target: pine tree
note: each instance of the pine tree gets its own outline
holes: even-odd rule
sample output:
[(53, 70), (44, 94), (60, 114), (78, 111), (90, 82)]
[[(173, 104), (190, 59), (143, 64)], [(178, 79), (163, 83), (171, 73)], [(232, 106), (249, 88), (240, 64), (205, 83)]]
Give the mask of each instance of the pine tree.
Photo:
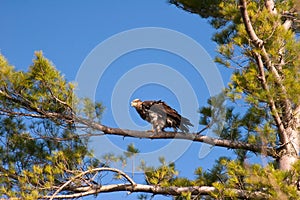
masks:
[[(100, 122), (104, 106), (87, 99), (80, 99), (74, 95), (74, 85), (68, 82), (40, 52), (36, 52), (33, 63), (27, 72), (15, 70), (1, 54), (0, 59), (0, 136), (1, 140), (0, 151), (1, 160), (0, 169), (0, 197), (8, 198), (33, 199), (73, 198), (98, 194), (102, 192), (128, 191), (155, 194), (171, 195), (178, 199), (299, 199), (300, 183), (300, 163), (299, 159), (300, 139), (300, 43), (297, 38), (299, 30), (299, 1), (288, 0), (284, 1), (264, 0), (265, 1), (236, 0), (169, 0), (178, 7), (208, 20), (216, 30), (213, 40), (218, 44), (219, 55), (215, 60), (226, 67), (234, 69), (230, 82), (222, 94), (208, 100), (208, 105), (199, 109), (200, 116), (200, 124), (204, 126), (204, 130), (211, 127), (220, 138), (212, 138), (198, 133), (164, 132), (153, 135), (143, 131), (122, 129), (105, 126)], [(157, 139), (177, 138), (202, 142), (235, 150), (236, 158), (220, 157), (209, 171), (203, 171), (201, 167), (195, 169), (195, 179), (188, 179), (180, 176), (174, 163), (167, 163), (160, 157), (161, 166), (157, 167), (146, 166), (150, 163), (142, 163), (140, 168), (144, 171), (146, 184), (139, 184), (121, 170), (95, 159), (87, 146), (88, 137), (102, 134)], [(248, 162), (247, 158), (251, 154), (268, 158), (269, 162), (264, 165)], [(102, 179), (102, 173), (110, 173), (116, 176), (116, 183), (105, 183)], [(128, 149), (127, 159), (139, 152), (132, 144)], [(111, 155), (107, 160), (125, 163), (125, 158)], [(224, 122), (214, 116), (224, 112)], [(244, 112), (240, 113), (235, 108), (243, 104)], [(229, 107), (222, 106), (225, 100), (232, 102)], [(141, 195), (139, 199), (145, 199), (147, 195)]]

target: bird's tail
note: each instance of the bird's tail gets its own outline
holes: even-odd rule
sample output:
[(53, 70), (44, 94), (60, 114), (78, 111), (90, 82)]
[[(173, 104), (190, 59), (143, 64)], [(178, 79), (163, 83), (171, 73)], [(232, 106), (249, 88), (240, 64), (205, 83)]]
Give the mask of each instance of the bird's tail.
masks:
[(178, 128), (184, 132), (184, 133), (188, 133), (189, 131), (189, 127), (188, 126), (194, 127), (192, 126), (194, 126), (189, 120), (189, 119), (182, 117), (181, 120), (180, 128)]

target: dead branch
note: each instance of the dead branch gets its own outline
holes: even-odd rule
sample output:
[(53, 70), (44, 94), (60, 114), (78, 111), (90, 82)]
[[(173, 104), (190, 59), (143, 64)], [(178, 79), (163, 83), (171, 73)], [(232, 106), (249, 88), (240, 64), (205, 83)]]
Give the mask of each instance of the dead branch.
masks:
[[(71, 179), (61, 186), (53, 195), (49, 195), (40, 197), (42, 199), (66, 199), (77, 198), (85, 196), (94, 195), (105, 193), (123, 191), (130, 193), (142, 192), (146, 193), (150, 193), (155, 195), (159, 194), (164, 195), (180, 196), (184, 193), (189, 192), (194, 196), (199, 195), (210, 195), (214, 192), (218, 192), (216, 188), (211, 186), (198, 186), (180, 187), (172, 186), (168, 187), (164, 187), (157, 185), (149, 185), (137, 184), (127, 175), (123, 172), (117, 169), (111, 168), (98, 168), (90, 170), (81, 173)], [(100, 171), (110, 171), (118, 173), (125, 177), (129, 183), (120, 184), (102, 185), (98, 185), (80, 186), (71, 189), (76, 193), (68, 194), (63, 194), (59, 195), (59, 192), (63, 191), (63, 189), (73, 181), (80, 178), (86, 174)], [(269, 195), (259, 191), (249, 191), (237, 189), (228, 189), (238, 197), (244, 199), (270, 199)]]

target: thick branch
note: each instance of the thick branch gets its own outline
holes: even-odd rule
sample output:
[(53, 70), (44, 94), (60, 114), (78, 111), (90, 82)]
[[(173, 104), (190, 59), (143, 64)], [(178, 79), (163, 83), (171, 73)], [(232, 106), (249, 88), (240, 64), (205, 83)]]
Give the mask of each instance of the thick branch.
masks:
[[(260, 49), (262, 53), (261, 54), (263, 61), (263, 62), (266, 66), (267, 69), (274, 75), (276, 84), (278, 85), (280, 90), (283, 95), (284, 102), (285, 106), (285, 119), (290, 119), (290, 117), (292, 113), (291, 104), (287, 97), (287, 92), (282, 82), (282, 79), (279, 74), (277, 70), (273, 64), (265, 48), (264, 43), (256, 34), (254, 29), (251, 23), (250, 18), (247, 11), (247, 5), (246, 0), (240, 0), (239, 3), (240, 9), (242, 16), (243, 21), (247, 32), (249, 36), (256, 48)], [(279, 129), (279, 134), (281, 142), (284, 144), (288, 142), (288, 138), (284, 127), (282, 121), (278, 121), (277, 115), (279, 116), (278, 110), (277, 109), (275, 105), (270, 105), (272, 113), (273, 113), (275, 120)]]
[[(166, 195), (179, 196), (184, 193), (189, 192), (193, 195), (210, 195), (214, 192), (223, 192), (218, 190), (214, 187), (210, 186), (198, 186), (180, 187), (172, 186), (168, 187), (164, 187), (157, 185), (149, 185), (137, 184), (125, 173), (117, 169), (113, 168), (95, 168), (81, 173), (75, 176), (71, 179), (63, 184), (53, 195), (39, 197), (45, 199), (66, 199), (84, 197), (82, 196), (96, 195), (102, 193), (106, 193), (122, 191), (131, 192), (129, 193), (138, 192), (142, 192), (146, 193)], [(101, 171), (109, 171), (117, 173), (123, 176), (129, 183), (120, 184), (116, 184), (106, 185), (96, 184), (85, 186), (77, 186), (69, 188), (66, 188), (69, 184), (87, 174), (92, 173), (100, 172)], [(230, 190), (230, 194), (234, 193), (237, 197), (245, 199), (269, 199), (269, 195), (266, 194), (259, 191), (254, 192), (245, 190), (233, 189), (226, 189)], [(59, 192), (64, 191), (65, 187), (67, 192), (70, 190), (76, 193), (68, 194), (64, 195), (64, 194), (59, 195)]]
[[(75, 121), (82, 124), (86, 125), (89, 127), (102, 132), (107, 135), (117, 135), (127, 137), (143, 138), (154, 139), (178, 139), (189, 140), (197, 142), (201, 142), (217, 146), (230, 148), (231, 149), (242, 149), (264, 154), (265, 155), (277, 158), (276, 152), (273, 148), (261, 145), (251, 144), (245, 142), (228, 140), (224, 139), (220, 139), (198, 134), (199, 133), (193, 133), (171, 132), (163, 132), (155, 133), (147, 131), (140, 131), (124, 129), (108, 127), (98, 123), (81, 118), (77, 118)], [(99, 134), (102, 135), (104, 134)]]
[[(215, 187), (207, 186), (201, 186), (179, 187), (172, 186), (168, 187), (164, 187), (157, 185), (152, 185), (134, 184), (136, 185), (128, 184), (114, 184), (110, 185), (98, 185), (90, 187), (91, 186), (84, 187), (80, 187), (76, 190), (78, 193), (69, 194), (65, 195), (57, 195), (53, 198), (58, 199), (67, 199), (83, 197), (83, 196), (96, 195), (102, 193), (107, 193), (123, 191), (130, 193), (138, 193), (136, 192), (150, 193), (154, 195), (166, 195), (179, 196), (185, 193), (190, 192), (192, 196), (207, 195), (211, 195), (212, 192), (218, 192)], [(236, 189), (227, 189), (227, 191), (230, 191), (230, 194), (235, 194), (238, 198), (245, 199), (253, 199), (260, 200), (269, 199), (270, 197), (269, 195), (258, 191), (251, 191)], [(52, 199), (54, 196), (43, 196), (42, 199)]]
[[(85, 192), (76, 193), (67, 195), (59, 195), (55, 196), (55, 199), (69, 199), (98, 194), (103, 193), (115, 192), (122, 191), (133, 193), (140, 192), (146, 193), (150, 193), (156, 195), (160, 194), (161, 195), (166, 195), (179, 196), (184, 193), (191, 192), (192, 195), (208, 195), (217, 190), (216, 188), (208, 186), (202, 186), (180, 187), (163, 187), (155, 185), (146, 185), (138, 184), (133, 187), (131, 184), (114, 184), (112, 185), (100, 186), (93, 188), (87, 187)], [(261, 192), (252, 192), (244, 190), (232, 189), (226, 189), (229, 190), (237, 196), (242, 199), (252, 199), (259, 200), (270, 199), (269, 195), (265, 194)], [(43, 196), (42, 199), (50, 199), (52, 196)]]
[(257, 36), (251, 23), (250, 18), (247, 11), (247, 5), (246, 0), (240, 0), (240, 5), (239, 3), (241, 14), (242, 14), (242, 18), (247, 32), (250, 38), (257, 47), (261, 47), (263, 44), (263, 40), (262, 40)]
[(269, 95), (270, 93), (269, 87), (267, 83), (265, 75), (263, 62), (260, 54), (256, 53), (255, 52), (256, 63), (257, 61), (260, 77), (261, 83), (264, 90), (266, 90), (268, 98), (268, 102), (270, 106), (270, 108), (273, 113), (274, 119), (280, 131), (278, 132), (281, 134), (280, 137), (283, 138), (283, 141), (287, 141), (287, 135), (282, 133), (286, 132), (282, 122), (282, 121), (277, 110), (275, 102), (271, 95)]

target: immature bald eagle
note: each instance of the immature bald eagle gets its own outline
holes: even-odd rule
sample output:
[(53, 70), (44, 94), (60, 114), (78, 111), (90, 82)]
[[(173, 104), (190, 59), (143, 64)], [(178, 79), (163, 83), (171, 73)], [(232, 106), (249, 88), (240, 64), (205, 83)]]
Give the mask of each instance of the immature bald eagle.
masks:
[(141, 101), (140, 99), (136, 99), (131, 102), (131, 106), (134, 107), (141, 117), (143, 119), (147, 121), (152, 124), (153, 130), (153, 131), (158, 132), (164, 131), (164, 128), (171, 127), (173, 128), (175, 132), (179, 129), (184, 132), (188, 132), (189, 130), (188, 126), (193, 126), (190, 121), (186, 118), (181, 116), (175, 109), (173, 109), (164, 102), (160, 100), (158, 101)]

